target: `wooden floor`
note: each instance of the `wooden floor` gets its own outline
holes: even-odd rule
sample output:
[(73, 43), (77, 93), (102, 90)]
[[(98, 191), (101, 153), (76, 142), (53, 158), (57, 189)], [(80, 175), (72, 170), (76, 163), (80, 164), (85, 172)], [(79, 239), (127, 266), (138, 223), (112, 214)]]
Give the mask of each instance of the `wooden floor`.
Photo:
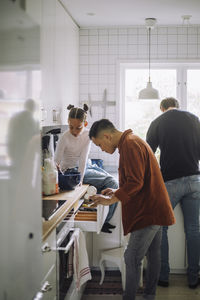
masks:
[[(170, 286), (167, 288), (159, 287), (158, 285), (157, 290), (156, 300), (200, 300), (200, 284), (195, 290), (188, 288), (187, 284), (186, 275), (171, 275), (170, 278)], [(122, 296), (120, 295), (84, 295), (81, 300), (122, 300)]]

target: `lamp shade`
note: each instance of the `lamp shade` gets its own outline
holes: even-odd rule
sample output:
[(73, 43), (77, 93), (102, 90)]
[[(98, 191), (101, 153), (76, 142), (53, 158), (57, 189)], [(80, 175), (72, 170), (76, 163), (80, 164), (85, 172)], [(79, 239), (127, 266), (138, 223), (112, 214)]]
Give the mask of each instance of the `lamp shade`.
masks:
[(149, 63), (149, 79), (147, 83), (147, 87), (139, 92), (138, 98), (141, 99), (159, 99), (159, 94), (157, 90), (152, 87), (152, 83), (150, 79), (150, 63), (151, 59), (150, 55), (151, 51), (151, 29), (154, 28), (155, 22), (156, 24), (156, 19), (154, 18), (146, 18), (145, 20), (146, 26), (148, 30), (148, 37), (149, 51), (148, 55)]
[(158, 90), (154, 89), (152, 86), (152, 82), (148, 81), (150, 82), (147, 82), (147, 86), (144, 90), (143, 88), (139, 93), (139, 97), (137, 98), (142, 99), (159, 99), (159, 94)]

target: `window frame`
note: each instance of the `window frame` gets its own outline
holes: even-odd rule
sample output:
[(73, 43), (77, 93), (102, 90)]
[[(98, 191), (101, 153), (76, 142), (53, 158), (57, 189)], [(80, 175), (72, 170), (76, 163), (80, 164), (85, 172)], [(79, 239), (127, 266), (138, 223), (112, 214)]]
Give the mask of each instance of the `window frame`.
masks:
[[(177, 73), (176, 94), (177, 99), (179, 99), (181, 108), (185, 110), (187, 109), (187, 70), (200, 69), (200, 60), (196, 60), (194, 61), (189, 61), (185, 62), (177, 61), (165, 62), (157, 61), (151, 62), (151, 69), (175, 69)], [(124, 130), (125, 128), (125, 73), (127, 69), (148, 69), (148, 63), (143, 61), (131, 62), (127, 62), (119, 61), (117, 68), (117, 91), (116, 89), (117, 97), (117, 120), (120, 130)]]

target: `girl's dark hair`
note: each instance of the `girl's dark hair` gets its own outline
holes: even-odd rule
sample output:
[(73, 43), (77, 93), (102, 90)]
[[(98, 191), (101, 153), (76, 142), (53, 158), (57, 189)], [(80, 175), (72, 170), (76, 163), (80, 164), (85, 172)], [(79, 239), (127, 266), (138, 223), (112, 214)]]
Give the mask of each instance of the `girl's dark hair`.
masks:
[(83, 110), (82, 108), (74, 107), (74, 105), (69, 104), (67, 108), (67, 109), (71, 111), (69, 111), (68, 119), (78, 119), (82, 122), (84, 122), (85, 121), (87, 117), (88, 105), (86, 104), (83, 105)]

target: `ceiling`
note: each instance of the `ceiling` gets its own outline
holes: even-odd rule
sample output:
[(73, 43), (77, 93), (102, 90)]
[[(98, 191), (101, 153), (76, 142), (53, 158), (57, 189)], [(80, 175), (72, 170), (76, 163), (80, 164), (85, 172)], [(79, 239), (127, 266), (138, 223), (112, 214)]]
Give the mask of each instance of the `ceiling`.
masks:
[(80, 27), (100, 26), (125, 26), (144, 25), (144, 19), (152, 17), (157, 19), (157, 25), (181, 25), (183, 24), (181, 16), (186, 15), (190, 15), (192, 16), (189, 22), (191, 25), (196, 24), (200, 24), (200, 0), (58, 0), (63, 3), (69, 13), (75, 21)]

